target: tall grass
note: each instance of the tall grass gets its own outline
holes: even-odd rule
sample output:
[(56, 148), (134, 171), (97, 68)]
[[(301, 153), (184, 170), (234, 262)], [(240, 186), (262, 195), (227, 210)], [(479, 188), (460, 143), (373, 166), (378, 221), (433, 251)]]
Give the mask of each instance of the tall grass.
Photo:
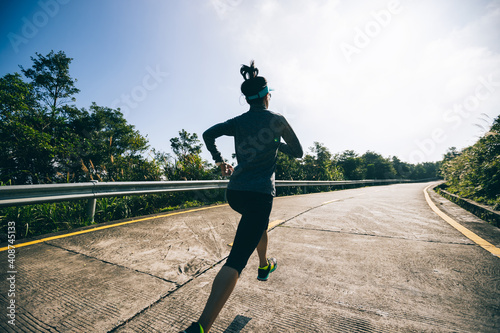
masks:
[(85, 216), (85, 204), (81, 201), (71, 201), (73, 202), (49, 203), (14, 207), (0, 208), (0, 227), (1, 235), (0, 241), (6, 241), (7, 225), (9, 221), (14, 221), (16, 228), (16, 239), (21, 239), (59, 231), (72, 229), (78, 227), (90, 224), (90, 219)]
[(97, 198), (94, 222), (93, 223), (87, 215), (86, 209), (87, 201), (85, 200), (58, 202), (14, 207), (0, 208), (0, 243), (7, 241), (7, 226), (9, 221), (14, 221), (16, 226), (16, 240), (34, 237), (50, 233), (73, 229), (90, 225), (134, 217), (170, 211), (183, 208), (200, 206), (224, 202), (224, 190), (211, 190), (209, 191), (181, 192), (162, 194), (123, 197)]

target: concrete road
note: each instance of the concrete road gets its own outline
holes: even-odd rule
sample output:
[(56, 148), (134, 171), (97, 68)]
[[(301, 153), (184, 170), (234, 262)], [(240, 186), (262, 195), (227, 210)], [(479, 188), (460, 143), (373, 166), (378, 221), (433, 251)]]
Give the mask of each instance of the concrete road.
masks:
[[(476, 244), (435, 214), (425, 200), (423, 190), (428, 184), (399, 184), (289, 197), (276, 198), (270, 221), (285, 221), (270, 232), (269, 255), (278, 258), (278, 268), (268, 282), (257, 281), (257, 255), (251, 258), (226, 306), (213, 327), (214, 332), (500, 332), (500, 259)], [(225, 261), (239, 218), (226, 204), (199, 210), (133, 219), (131, 223), (17, 248), (15, 258), (15, 275), (9, 273), (7, 251), (0, 252), (1, 283), (0, 288), (0, 331), (11, 332), (177, 332), (197, 319), (208, 296), (213, 278)], [(500, 231), (430, 191), (432, 199), (441, 210), (491, 244), (500, 247)], [(15, 326), (8, 323), (9, 303), (15, 299)], [(14, 275), (15, 297), (8, 296), (11, 284)]]

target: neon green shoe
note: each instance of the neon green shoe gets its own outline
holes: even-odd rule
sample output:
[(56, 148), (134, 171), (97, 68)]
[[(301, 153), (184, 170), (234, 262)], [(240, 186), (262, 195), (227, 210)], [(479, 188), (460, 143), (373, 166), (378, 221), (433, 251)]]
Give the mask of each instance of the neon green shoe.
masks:
[(204, 331), (201, 325), (197, 322), (193, 322), (190, 327), (189, 326), (186, 330), (179, 332), (182, 333), (204, 333)]
[(276, 270), (277, 266), (277, 260), (274, 258), (268, 258), (267, 260), (268, 264), (267, 267), (262, 267), (264, 268), (259, 267), (258, 270), (258, 275), (257, 279), (261, 281), (267, 281), (269, 277), (270, 273), (274, 272)]

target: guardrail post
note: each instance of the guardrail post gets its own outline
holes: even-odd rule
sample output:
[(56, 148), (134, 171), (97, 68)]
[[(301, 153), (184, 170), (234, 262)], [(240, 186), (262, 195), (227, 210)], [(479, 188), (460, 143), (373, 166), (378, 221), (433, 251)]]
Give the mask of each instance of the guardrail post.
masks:
[(94, 220), (94, 219), (96, 207), (96, 198), (92, 198), (88, 200), (87, 205), (87, 214), (93, 224)]
[[(94, 221), (96, 206), (96, 197), (89, 199), (87, 203), (87, 215), (90, 219), (91, 223), (95, 222)], [(90, 181), (92, 182), (94, 186), (99, 182), (95, 180)], [(95, 194), (94, 190), (93, 193)]]

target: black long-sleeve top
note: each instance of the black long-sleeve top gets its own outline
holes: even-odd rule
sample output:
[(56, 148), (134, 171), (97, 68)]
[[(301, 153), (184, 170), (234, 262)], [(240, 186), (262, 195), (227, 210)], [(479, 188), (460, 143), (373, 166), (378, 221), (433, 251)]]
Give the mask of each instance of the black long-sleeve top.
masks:
[[(275, 173), (278, 150), (293, 157), (302, 158), (303, 151), (299, 141), (291, 127), (282, 115), (268, 110), (263, 107), (251, 106), (249, 111), (227, 121), (213, 126), (203, 133), (203, 139), (215, 162), (224, 162), (221, 154), (215, 144), (215, 138), (225, 135), (234, 137), (236, 156), (238, 164), (235, 168), (228, 185), (228, 189), (259, 192), (275, 195)], [(285, 142), (280, 141), (282, 137)]]

